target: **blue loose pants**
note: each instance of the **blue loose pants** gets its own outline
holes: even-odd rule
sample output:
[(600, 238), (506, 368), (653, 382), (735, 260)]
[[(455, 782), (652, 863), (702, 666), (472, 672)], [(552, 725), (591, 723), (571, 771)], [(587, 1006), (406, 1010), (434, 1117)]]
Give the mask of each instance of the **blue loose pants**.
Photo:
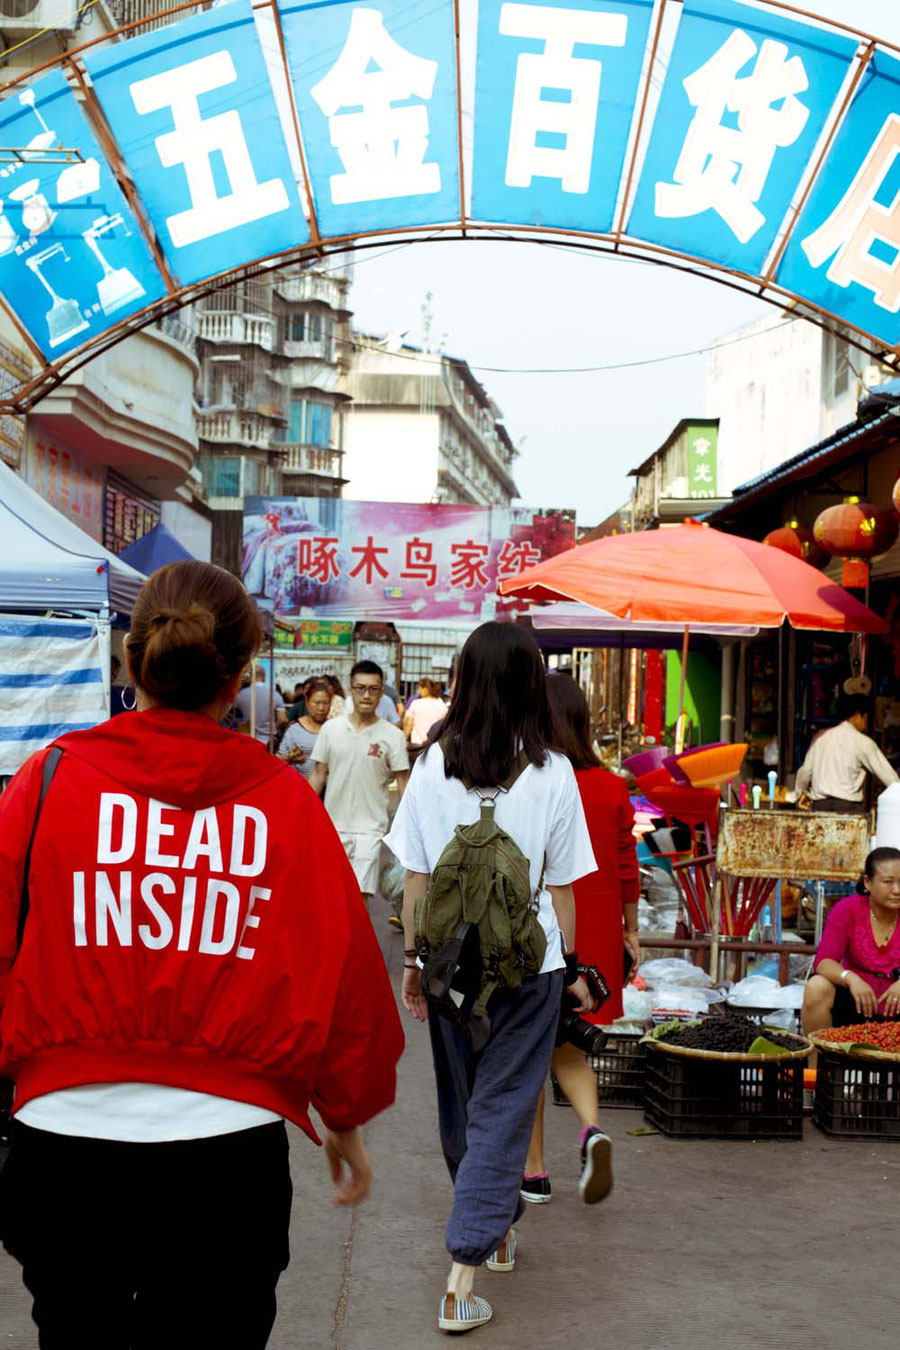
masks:
[(556, 1036), (564, 972), (557, 971), (527, 979), (519, 993), (500, 993), (492, 999), (489, 1010), (493, 1032), (485, 1048), (476, 1054), (458, 1026), (430, 1009), (429, 1023), (437, 1086), (440, 1136), (445, 1159), (454, 1185), (454, 1201), (446, 1232), (447, 1249), (455, 1262), (479, 1266), (501, 1244), (509, 1228), (522, 1211), (520, 1190), (538, 1097), (545, 1081)]

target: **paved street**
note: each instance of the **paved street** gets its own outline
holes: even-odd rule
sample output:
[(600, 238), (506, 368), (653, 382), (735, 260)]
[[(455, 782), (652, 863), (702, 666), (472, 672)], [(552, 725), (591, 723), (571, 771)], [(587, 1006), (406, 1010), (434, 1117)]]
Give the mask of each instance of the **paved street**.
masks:
[[(842, 1350), (856, 1344), (875, 1350), (896, 1343), (896, 1295), (893, 1277), (900, 1148), (829, 1142), (808, 1124), (803, 1144), (688, 1143), (628, 1135), (643, 1122), (637, 1111), (608, 1112), (607, 1125), (616, 1142), (617, 1186), (607, 1203), (589, 1210), (576, 1201), (574, 1128), (570, 1111), (548, 1106), (549, 1151), (555, 1191), (553, 1204), (525, 1215), (517, 1270), (513, 1275), (483, 1274), (477, 1287), (495, 1304), (494, 1324), (473, 1334), (474, 1343), (499, 1350), (539, 1350), (569, 1344), (624, 1350), (813, 1350)], [(378, 1184), (371, 1202), (354, 1216), (332, 1208), (322, 1156), (295, 1130), (292, 1265), (280, 1284), (280, 1311), (270, 1350), (427, 1350), (447, 1342), (433, 1327), (445, 1262), (442, 1233), (450, 1189), (439, 1157), (426, 1033), (410, 1021), (408, 1050), (402, 1064), (399, 1107), (369, 1128)], [(0, 1260), (0, 1346), (31, 1350), (37, 1343), (16, 1267), (3, 1256)], [(376, 901), (375, 915), (394, 976), (400, 978), (401, 944), (384, 923), (388, 909)]]

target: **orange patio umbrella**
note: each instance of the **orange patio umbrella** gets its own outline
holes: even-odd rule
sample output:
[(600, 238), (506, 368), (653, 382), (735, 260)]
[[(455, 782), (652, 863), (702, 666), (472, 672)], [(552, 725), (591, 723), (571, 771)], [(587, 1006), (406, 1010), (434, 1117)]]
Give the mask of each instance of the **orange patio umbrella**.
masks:
[(677, 526), (610, 536), (566, 551), (499, 583), (499, 594), (521, 596), (534, 601), (576, 600), (628, 620), (684, 623), (681, 707), (683, 711), (684, 673), (691, 624), (741, 624), (778, 628), (786, 621), (801, 629), (872, 633), (889, 631), (885, 621), (812, 566), (775, 548), (689, 520)]

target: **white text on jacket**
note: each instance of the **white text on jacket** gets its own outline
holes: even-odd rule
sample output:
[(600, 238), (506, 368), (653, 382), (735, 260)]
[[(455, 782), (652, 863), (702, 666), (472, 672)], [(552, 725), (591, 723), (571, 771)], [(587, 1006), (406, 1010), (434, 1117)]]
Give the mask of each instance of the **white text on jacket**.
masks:
[[(139, 800), (122, 793), (101, 793), (97, 837), (97, 868), (92, 877), (84, 871), (73, 872), (73, 916), (75, 945), (104, 947), (115, 941), (124, 948), (138, 943), (154, 951), (173, 945), (179, 951), (252, 959), (256, 953), (247, 931), (260, 927), (257, 903), (271, 899), (271, 889), (247, 882), (264, 871), (267, 859), (268, 823), (264, 812), (247, 805), (229, 804), (188, 813), (154, 799)], [(183, 820), (191, 819), (182, 853), (172, 852), (172, 836), (184, 837)], [(214, 875), (200, 877), (194, 873), (200, 858), (206, 859), (206, 870)], [(124, 870), (126, 863), (136, 863), (139, 871)]]

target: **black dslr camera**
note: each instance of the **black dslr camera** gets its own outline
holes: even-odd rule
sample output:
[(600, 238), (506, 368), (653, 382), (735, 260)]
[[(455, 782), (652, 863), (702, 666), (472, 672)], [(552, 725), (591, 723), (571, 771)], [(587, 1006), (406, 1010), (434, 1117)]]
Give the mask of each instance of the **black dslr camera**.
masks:
[[(597, 1054), (605, 1047), (608, 1037), (602, 1029), (584, 1019), (577, 1011), (577, 1001), (567, 988), (563, 993), (556, 1039), (557, 1046), (568, 1043), (583, 1051), (587, 1055)], [(585, 966), (580, 964), (575, 967), (579, 975), (584, 978), (595, 1001), (596, 1008), (609, 998), (610, 990), (603, 976), (595, 965)]]

